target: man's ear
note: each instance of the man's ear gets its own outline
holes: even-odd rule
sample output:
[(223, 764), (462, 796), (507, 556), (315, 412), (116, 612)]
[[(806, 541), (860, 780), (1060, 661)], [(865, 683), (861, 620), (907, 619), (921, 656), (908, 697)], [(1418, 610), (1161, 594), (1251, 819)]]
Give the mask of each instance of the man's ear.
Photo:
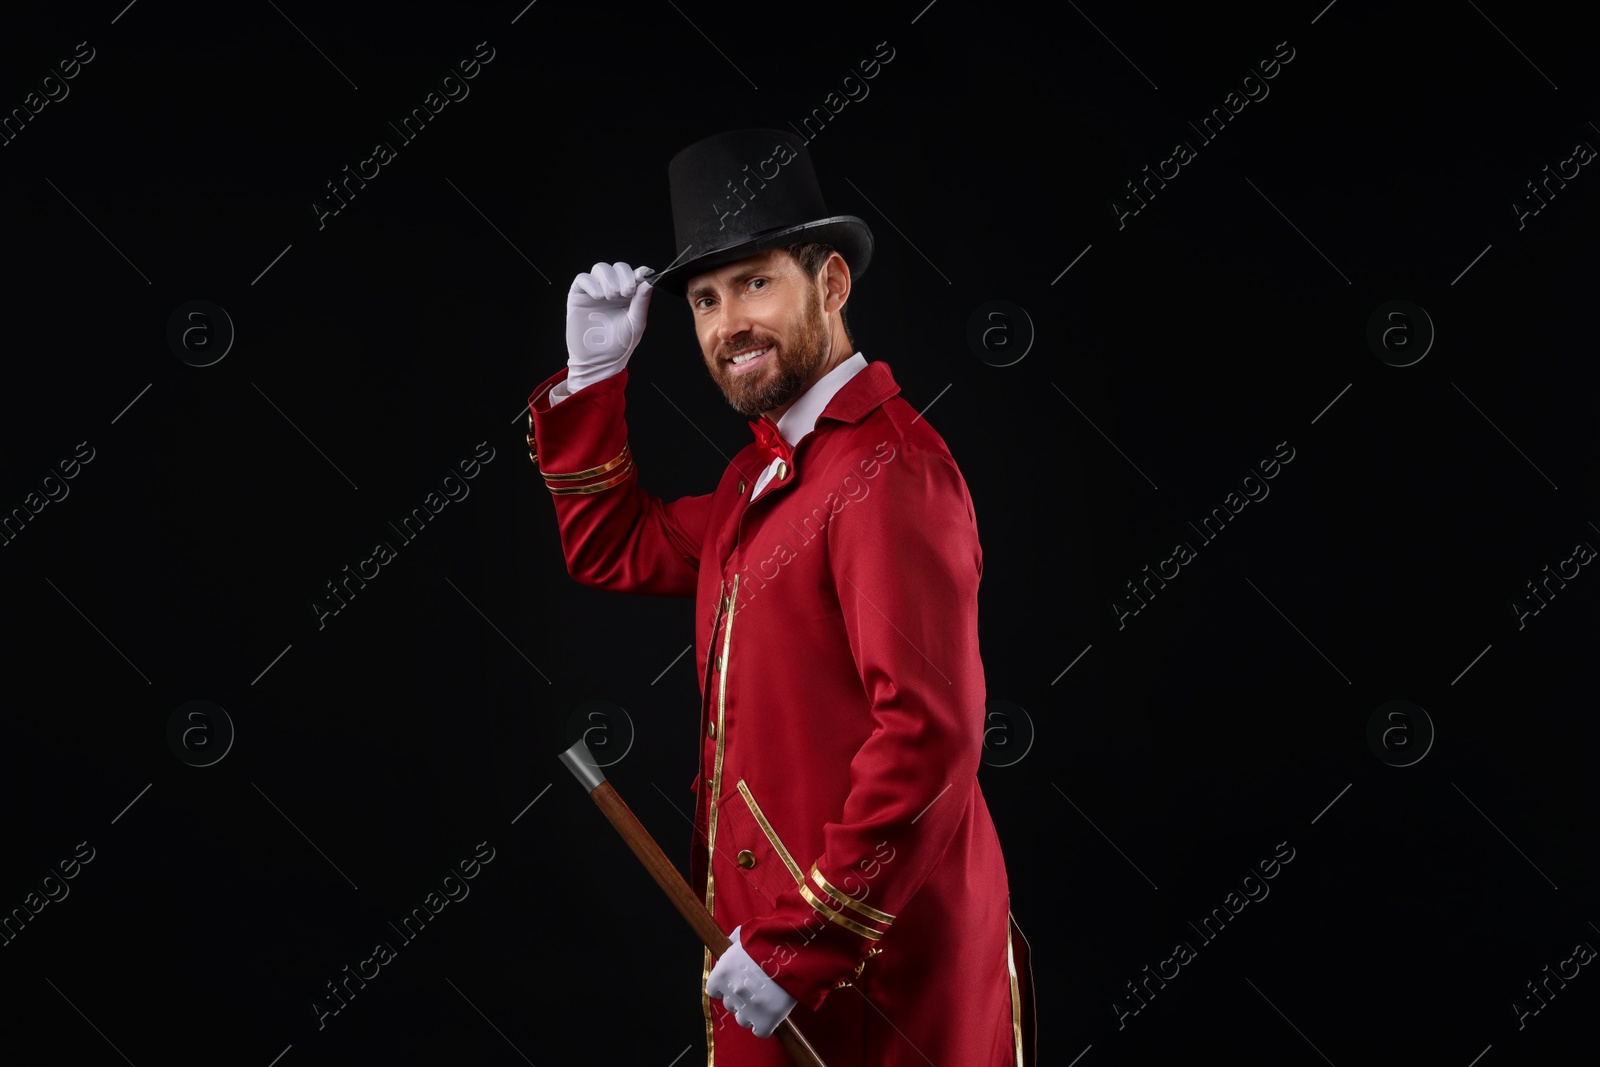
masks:
[(851, 287), (851, 278), (848, 264), (838, 252), (833, 252), (824, 265), (821, 279), (824, 286), (824, 299), (823, 310), (829, 314), (839, 310), (846, 302), (849, 296)]

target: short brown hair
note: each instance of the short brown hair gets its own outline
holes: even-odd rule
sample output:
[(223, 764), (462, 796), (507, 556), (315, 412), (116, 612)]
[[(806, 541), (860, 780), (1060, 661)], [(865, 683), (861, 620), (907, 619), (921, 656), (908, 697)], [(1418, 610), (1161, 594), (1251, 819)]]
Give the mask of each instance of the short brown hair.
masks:
[[(782, 247), (783, 251), (787, 253), (807, 275), (814, 279), (820, 276), (823, 267), (836, 249), (828, 244), (816, 242), (801, 242)], [(847, 340), (853, 348), (855, 343), (847, 321), (845, 305), (841, 305), (839, 312)]]

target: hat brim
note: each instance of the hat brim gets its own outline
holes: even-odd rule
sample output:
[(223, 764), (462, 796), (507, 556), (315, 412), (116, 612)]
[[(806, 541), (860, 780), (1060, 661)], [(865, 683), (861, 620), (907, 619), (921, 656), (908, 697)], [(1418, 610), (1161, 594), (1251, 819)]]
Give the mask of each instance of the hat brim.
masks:
[(731, 245), (701, 254), (648, 278), (650, 285), (678, 296), (685, 295), (688, 281), (697, 275), (718, 267), (785, 246), (801, 242), (816, 242), (832, 245), (846, 261), (853, 277), (858, 278), (864, 273), (870, 261), (874, 245), (872, 233), (864, 221), (856, 216), (833, 216), (754, 235)]

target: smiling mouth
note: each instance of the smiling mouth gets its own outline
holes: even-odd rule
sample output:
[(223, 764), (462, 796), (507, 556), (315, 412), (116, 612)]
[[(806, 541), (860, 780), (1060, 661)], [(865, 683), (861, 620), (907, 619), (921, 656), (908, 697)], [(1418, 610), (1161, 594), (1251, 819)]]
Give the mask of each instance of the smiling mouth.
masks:
[(741, 369), (759, 361), (770, 353), (774, 346), (770, 344), (762, 348), (751, 350), (738, 354), (727, 361), (733, 368)]

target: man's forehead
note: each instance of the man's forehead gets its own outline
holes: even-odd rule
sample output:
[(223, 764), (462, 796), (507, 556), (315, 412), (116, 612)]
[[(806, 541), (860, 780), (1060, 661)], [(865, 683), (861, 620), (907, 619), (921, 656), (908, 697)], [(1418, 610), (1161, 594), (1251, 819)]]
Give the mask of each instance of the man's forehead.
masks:
[(765, 252), (729, 263), (690, 278), (685, 288), (691, 297), (699, 290), (711, 289), (721, 284), (733, 284), (750, 275), (778, 268), (787, 257), (783, 249), (772, 249)]

